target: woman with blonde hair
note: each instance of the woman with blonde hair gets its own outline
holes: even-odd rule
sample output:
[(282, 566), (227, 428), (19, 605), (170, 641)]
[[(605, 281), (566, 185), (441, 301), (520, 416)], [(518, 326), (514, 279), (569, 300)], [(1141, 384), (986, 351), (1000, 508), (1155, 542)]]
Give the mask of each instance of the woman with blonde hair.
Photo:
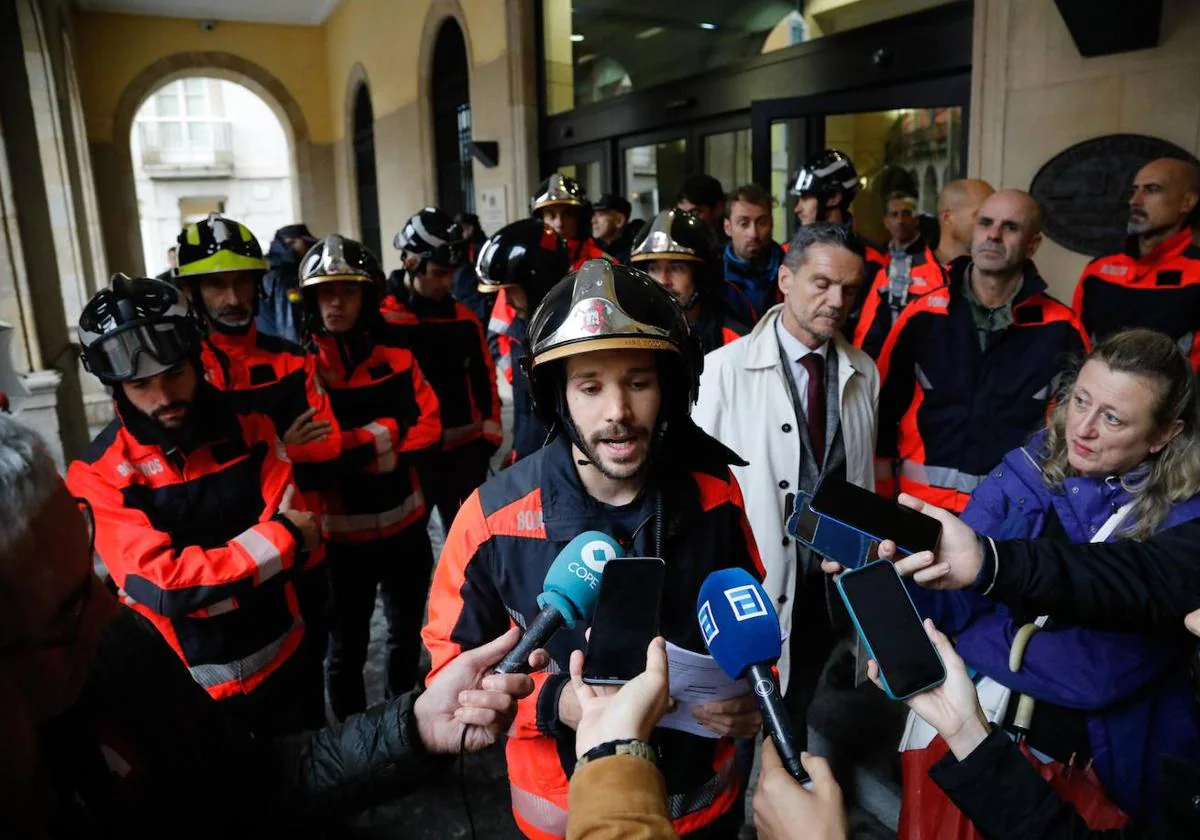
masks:
[[(998, 539), (1048, 538), (1072, 542), (1142, 540), (1157, 532), (1200, 517), (1200, 431), (1197, 427), (1197, 389), (1194, 375), (1183, 352), (1164, 334), (1140, 329), (1115, 333), (1096, 347), (1064, 385), (1046, 426), (1024, 446), (1009, 452), (976, 490), (961, 517), (979, 533)], [(1143, 634), (1099, 632), (1031, 615), (1014, 615), (1008, 608), (975, 596), (917, 594), (918, 606), (955, 640), (959, 654), (975, 669), (1013, 692), (1001, 725), (1023, 735), (1033, 755), (1072, 767), (1093, 767), (1109, 799), (1137, 822), (1156, 812), (1162, 754), (1200, 761), (1200, 726), (1187, 663), (1190, 646), (1184, 638)], [(1033, 709), (1032, 717), (1013, 726), (1018, 705)], [(1026, 626), (1038, 619), (1040, 630)], [(1009, 658), (1021, 660), (1014, 671)], [(1033, 700), (1018, 704), (1019, 694)], [(1025, 654), (1012, 657), (1014, 646)]]

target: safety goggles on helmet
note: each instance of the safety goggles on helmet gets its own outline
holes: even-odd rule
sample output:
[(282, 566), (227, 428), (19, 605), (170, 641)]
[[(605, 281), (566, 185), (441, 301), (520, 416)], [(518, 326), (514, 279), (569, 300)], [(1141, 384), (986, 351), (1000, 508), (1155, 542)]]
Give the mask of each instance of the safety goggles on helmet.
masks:
[(178, 238), (177, 263), (177, 276), (184, 278), (202, 275), (236, 271), (247, 271), (265, 272), (268, 266), (258, 242), (246, 226), (212, 212), (206, 219), (189, 225), (182, 230)]
[(185, 301), (175, 288), (164, 282), (147, 278), (130, 279), (116, 274), (109, 289), (102, 290), (85, 307), (79, 322), (82, 361), (86, 369), (108, 385), (150, 377), (169, 370), (194, 355), (199, 343), (198, 330)]

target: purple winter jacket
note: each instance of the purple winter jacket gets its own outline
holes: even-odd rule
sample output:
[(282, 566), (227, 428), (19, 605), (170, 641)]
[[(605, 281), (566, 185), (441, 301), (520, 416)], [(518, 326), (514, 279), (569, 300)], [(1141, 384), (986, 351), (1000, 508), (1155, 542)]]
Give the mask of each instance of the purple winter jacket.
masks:
[[(1041, 700), (1085, 712), (1096, 773), (1115, 802), (1140, 823), (1158, 811), (1161, 754), (1174, 755), (1191, 762), (1200, 761), (1200, 711), (1196, 708), (1187, 664), (1190, 645), (1181, 630), (1178, 638), (1163, 635), (1103, 632), (1073, 626), (1041, 631), (1029, 642), (1021, 671), (1013, 674), (1007, 664), (1012, 641), (1018, 629), (1006, 607), (971, 594), (938, 592), (931, 598), (926, 590), (915, 594), (918, 608), (956, 639), (957, 651), (970, 666), (1008, 687)], [(1069, 478), (1057, 493), (1048, 488), (1038, 465), (1044, 434), (1039, 432), (1026, 446), (1011, 451), (977, 488), (961, 517), (978, 532), (997, 539), (1031, 539), (1042, 535), (1049, 510), (1053, 508), (1072, 543), (1088, 542), (1130, 495), (1117, 479)], [(1200, 517), (1200, 496), (1175, 505), (1160, 530)]]

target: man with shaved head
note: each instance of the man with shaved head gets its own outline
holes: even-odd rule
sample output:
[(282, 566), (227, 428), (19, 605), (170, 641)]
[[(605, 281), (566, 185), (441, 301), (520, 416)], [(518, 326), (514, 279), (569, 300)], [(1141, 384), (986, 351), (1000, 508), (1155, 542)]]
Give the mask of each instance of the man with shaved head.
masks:
[[(895, 236), (889, 247), (889, 260), (875, 274), (870, 290), (865, 296), (860, 316), (853, 335), (853, 343), (877, 360), (889, 332), (902, 310), (913, 301), (947, 282), (944, 267), (956, 258), (969, 253), (975, 220), (980, 206), (994, 190), (987, 182), (973, 179), (960, 179), (948, 183), (939, 194), (938, 209), (940, 240), (936, 253), (919, 236), (905, 248), (896, 249)], [(886, 213), (889, 220), (915, 202), (901, 192), (887, 196)]]
[(939, 263), (948, 266), (953, 260), (970, 253), (975, 222), (981, 205), (994, 191), (993, 187), (985, 181), (977, 179), (958, 179), (947, 184), (939, 194), (938, 206), (939, 242), (935, 254)]
[(1200, 371), (1200, 248), (1193, 243), (1193, 233), (1200, 196), (1200, 171), (1188, 161), (1162, 157), (1143, 166), (1135, 175), (1129, 200), (1128, 237), (1121, 252), (1096, 259), (1085, 268), (1074, 295), (1073, 307), (1094, 342), (1122, 328), (1141, 327), (1159, 330), (1176, 340), (1189, 358), (1194, 370)]
[(876, 471), (877, 491), (888, 496), (898, 488), (944, 508), (961, 512), (977, 484), (1007, 451), (1019, 445), (1039, 426), (1066, 360), (1082, 355), (1088, 348), (1086, 333), (1070, 308), (1046, 294), (1046, 285), (1031, 259), (1042, 241), (1042, 210), (1027, 192), (1005, 188), (982, 202), (973, 228), (969, 255), (958, 257), (948, 267), (948, 284), (912, 302), (899, 316), (877, 360), (881, 379)]

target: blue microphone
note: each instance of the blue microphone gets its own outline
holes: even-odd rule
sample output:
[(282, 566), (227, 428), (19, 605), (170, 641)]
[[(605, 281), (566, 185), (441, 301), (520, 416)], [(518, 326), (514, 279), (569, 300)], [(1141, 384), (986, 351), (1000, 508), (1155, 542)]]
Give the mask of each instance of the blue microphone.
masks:
[(601, 577), (607, 561), (624, 556), (622, 547), (609, 535), (596, 531), (586, 531), (571, 540), (558, 554), (546, 574), (542, 593), (536, 599), (541, 610), (518, 643), (497, 666), (496, 674), (525, 673), (529, 671), (528, 658), (533, 651), (544, 646), (563, 624), (572, 629), (577, 623), (589, 621), (598, 600)]
[(792, 776), (802, 782), (809, 781), (794, 745), (790, 718), (783, 704), (780, 689), (772, 668), (782, 653), (781, 631), (778, 616), (769, 596), (754, 578), (743, 569), (730, 568), (713, 572), (704, 580), (697, 602), (698, 621), (707, 648), (722, 671), (732, 680), (745, 679), (752, 686), (764, 723), (764, 729), (774, 742), (782, 762)]

